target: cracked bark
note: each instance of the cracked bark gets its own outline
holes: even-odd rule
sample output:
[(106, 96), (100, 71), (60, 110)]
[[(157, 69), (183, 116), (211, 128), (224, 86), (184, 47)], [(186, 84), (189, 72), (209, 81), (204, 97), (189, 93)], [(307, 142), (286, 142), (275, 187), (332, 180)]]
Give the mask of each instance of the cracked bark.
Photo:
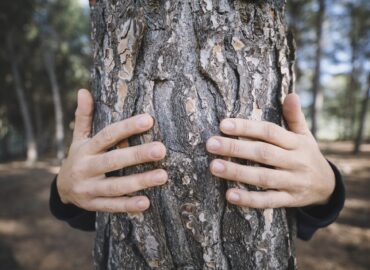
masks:
[(94, 124), (94, 132), (101, 130), (104, 126), (139, 113), (147, 112), (156, 119), (154, 128), (145, 134), (128, 139), (131, 146), (152, 141), (161, 141), (168, 147), (167, 158), (161, 162), (126, 169), (113, 174), (123, 175), (140, 172), (154, 168), (165, 168), (169, 174), (169, 183), (159, 188), (152, 188), (141, 192), (151, 199), (151, 208), (143, 214), (119, 214), (97, 213), (94, 260), (96, 269), (296, 269), (294, 250), (295, 227), (294, 209), (274, 209), (258, 210), (233, 206), (227, 203), (224, 196), (227, 187), (235, 185), (247, 189), (256, 188), (222, 181), (209, 174), (208, 165), (213, 157), (205, 151), (205, 142), (211, 135), (220, 134), (218, 127), (220, 120), (228, 116), (270, 121), (282, 125), (281, 102), (293, 86), (293, 66), (294, 51), (286, 31), (284, 16), (284, 1), (205, 0), (201, 1), (183, 0), (162, 1), (158, 0), (102, 0), (90, 2), (91, 8), (94, 67), (92, 75), (92, 87), (96, 105)]

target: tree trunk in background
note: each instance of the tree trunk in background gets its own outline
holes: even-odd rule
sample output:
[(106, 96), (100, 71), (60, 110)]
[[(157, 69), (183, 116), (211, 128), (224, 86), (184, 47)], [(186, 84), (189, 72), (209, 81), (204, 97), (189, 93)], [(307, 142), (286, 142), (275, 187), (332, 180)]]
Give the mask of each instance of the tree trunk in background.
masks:
[(357, 52), (357, 45), (351, 45), (352, 49), (351, 65), (352, 67), (351, 71), (349, 75), (347, 86), (345, 104), (345, 108), (347, 117), (346, 118), (346, 128), (345, 139), (350, 139), (350, 140), (354, 139), (355, 135), (356, 113), (356, 94), (359, 87), (357, 80), (358, 74), (358, 70), (356, 66)]
[[(96, 269), (295, 269), (294, 241), (295, 233), (294, 209), (271, 209), (261, 210), (237, 207), (227, 203), (225, 199), (226, 188), (235, 185), (213, 177), (208, 170), (209, 162), (215, 157), (206, 153), (205, 142), (210, 136), (219, 134), (219, 122), (226, 117), (238, 117), (282, 123), (281, 110), (282, 100), (292, 87), (293, 60), (292, 41), (287, 38), (284, 14), (284, 1), (241, 1), (212, 0), (199, 1), (179, 0), (167, 1), (99, 0), (90, 2), (91, 6), (94, 65), (92, 77), (92, 87), (96, 105), (94, 124), (94, 133), (112, 123), (146, 111), (156, 119), (154, 129), (141, 136), (135, 136), (128, 141), (131, 146), (152, 141), (162, 141), (168, 149), (165, 161), (126, 169), (117, 174), (124, 175), (155, 168), (165, 168), (169, 174), (168, 184), (141, 192), (150, 198), (151, 208), (143, 214), (120, 214), (98, 213), (96, 227), (97, 231), (94, 254)], [(256, 189), (239, 184), (241, 188)]]
[(350, 10), (351, 18), (351, 26), (349, 34), (350, 38), (351, 52), (351, 71), (348, 82), (347, 86), (346, 97), (346, 103), (345, 105), (347, 118), (346, 135), (346, 139), (351, 139), (351, 140), (355, 138), (356, 111), (357, 107), (357, 98), (356, 97), (360, 88), (358, 81), (359, 73), (358, 61), (359, 47), (359, 25), (356, 10), (354, 6), (350, 4), (349, 6)]
[(44, 48), (43, 53), (43, 57), (45, 68), (47, 72), (50, 81), (51, 87), (54, 106), (55, 120), (55, 135), (57, 150), (57, 158), (61, 161), (65, 156), (64, 152), (65, 146), (64, 144), (65, 136), (63, 118), (62, 102), (61, 101), (60, 90), (56, 75), (55, 69), (54, 58), (53, 60), (54, 55), (46, 48)]
[(370, 91), (370, 76), (369, 74), (368, 81), (368, 88), (366, 92), (365, 90), (365, 95), (363, 99), (361, 111), (359, 119), (359, 125), (358, 129), (357, 134), (354, 145), (354, 153), (357, 154), (360, 152), (360, 148), (363, 140), (363, 135), (365, 127), (366, 120), (369, 103)]
[(12, 74), (15, 85), (15, 88), (23, 122), (25, 131), (26, 142), (27, 148), (27, 162), (31, 165), (37, 161), (38, 157), (38, 153), (37, 146), (34, 134), (34, 130), (29, 108), (26, 99), (24, 92), (24, 89), (22, 84), (17, 61), (17, 57), (14, 51), (14, 46), (13, 41), (12, 32), (10, 32), (7, 37), (7, 43), (9, 58), (11, 65)]
[(322, 108), (323, 102), (323, 95), (320, 82), (321, 70), (322, 46), (323, 48), (322, 41), (322, 37), (323, 25), (325, 14), (325, 0), (319, 0), (319, 9), (317, 14), (316, 27), (316, 45), (315, 64), (315, 68), (312, 87), (313, 99), (311, 107), (311, 122), (312, 120), (311, 129), (312, 133), (316, 138), (319, 127), (318, 121), (320, 112)]

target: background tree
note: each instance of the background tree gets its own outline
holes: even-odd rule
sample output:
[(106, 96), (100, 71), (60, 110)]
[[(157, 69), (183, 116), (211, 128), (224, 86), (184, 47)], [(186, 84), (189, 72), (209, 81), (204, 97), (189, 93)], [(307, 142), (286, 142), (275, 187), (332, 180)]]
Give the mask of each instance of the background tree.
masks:
[[(26, 11), (18, 12), (17, 7), (14, 3), (2, 3), (2, 9), (8, 13), (2, 13), (1, 20), (3, 24), (4, 30), (2, 34), (5, 41), (6, 46), (5, 50), (8, 57), (8, 63), (10, 64), (12, 77), (21, 115), (25, 134), (27, 149), (27, 162), (32, 164), (38, 159), (38, 153), (32, 119), (30, 113), (29, 105), (23, 85), (23, 81), (19, 65), (20, 58), (16, 51), (19, 47), (18, 43), (21, 39), (22, 31), (19, 31), (30, 18), (30, 14)], [(13, 16), (18, 19), (15, 24), (9, 24), (10, 20)], [(31, 1), (25, 1), (25, 8), (33, 6)]]
[(318, 125), (318, 115), (322, 109), (323, 99), (323, 95), (321, 87), (321, 61), (323, 45), (323, 25), (325, 18), (325, 13), (326, 5), (325, 0), (318, 0), (318, 11), (317, 11), (315, 28), (316, 36), (316, 43), (315, 62), (315, 66), (312, 86), (312, 90), (313, 98), (312, 96), (311, 115), (312, 124), (311, 127), (311, 131), (314, 137), (318, 136), (317, 135)]
[[(74, 117), (75, 89), (82, 86), (86, 87), (89, 77), (88, 66), (90, 62), (89, 53), (88, 24), (88, 11), (83, 9), (76, 1), (69, 0), (61, 1), (28, 0), (24, 2), (17, 0), (0, 4), (1, 35), (6, 41), (6, 34), (13, 28), (15, 57), (11, 57), (5, 42), (0, 45), (0, 60), (3, 67), (0, 71), (0, 98), (1, 124), (2, 134), (0, 138), (0, 160), (13, 159), (25, 154), (26, 148), (25, 128), (22, 124), (22, 116), (21, 112), (25, 106), (15, 109), (13, 105), (17, 103), (13, 82), (15, 77), (12, 72), (11, 62), (16, 60), (18, 64), (18, 69), (21, 79), (28, 110), (27, 116), (32, 126), (35, 139), (33, 144), (40, 155), (45, 156), (54, 151), (56, 142), (60, 142), (56, 152), (61, 157), (65, 150), (61, 143), (63, 136), (63, 129), (70, 131), (69, 127)], [(57, 94), (52, 95), (53, 88), (55, 94), (58, 87), (61, 92), (59, 99)], [(61, 112), (58, 107), (65, 109), (63, 122)], [(58, 123), (58, 139), (55, 131), (56, 123)], [(72, 135), (68, 131), (66, 140)], [(20, 6), (24, 7), (20, 13), (19, 9)], [(52, 111), (57, 113), (48, 113)]]
[(357, 133), (356, 138), (354, 144), (354, 153), (357, 154), (360, 152), (360, 148), (363, 141), (363, 135), (365, 127), (366, 120), (367, 118), (367, 114), (369, 106), (370, 88), (370, 75), (369, 73), (368, 79), (368, 83), (367, 92), (366, 90), (363, 98), (362, 105), (362, 106), (359, 118), (359, 124)]

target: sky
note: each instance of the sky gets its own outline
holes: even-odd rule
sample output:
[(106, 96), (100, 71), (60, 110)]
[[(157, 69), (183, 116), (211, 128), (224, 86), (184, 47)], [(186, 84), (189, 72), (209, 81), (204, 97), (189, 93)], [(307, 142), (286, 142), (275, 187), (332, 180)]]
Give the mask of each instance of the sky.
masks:
[(81, 6), (86, 7), (88, 7), (88, 0), (78, 0), (78, 2), (79, 2)]

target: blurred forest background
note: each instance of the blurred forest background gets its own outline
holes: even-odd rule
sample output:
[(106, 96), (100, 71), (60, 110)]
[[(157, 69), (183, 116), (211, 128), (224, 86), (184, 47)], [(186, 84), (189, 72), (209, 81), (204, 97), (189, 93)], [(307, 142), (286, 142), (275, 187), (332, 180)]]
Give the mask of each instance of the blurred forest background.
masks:
[[(65, 148), (70, 140), (73, 125), (76, 89), (89, 86), (90, 50), (89, 15), (88, 1), (56, 0), (14, 0), (0, 2), (1, 47), (0, 56), (1, 69), (0, 74), (0, 160), (4, 161), (28, 157), (28, 161), (35, 161), (38, 157), (53, 156), (63, 159)], [(351, 140), (357, 145), (354, 150), (358, 151), (360, 143), (370, 138), (370, 125), (365, 125), (369, 95), (370, 45), (370, 3), (366, 0), (317, 0), (307, 1), (289, 0), (287, 14), (289, 25), (297, 43), (296, 90), (300, 95), (313, 132), (319, 139), (342, 140)]]
[[(75, 110), (77, 88), (89, 88), (91, 56), (88, 0), (14, 0), (0, 2), (0, 122), (0, 203), (3, 207), (0, 213), (0, 269), (91, 269), (91, 255), (92, 235), (74, 231), (50, 217), (47, 208), (48, 186), (70, 144)], [(370, 269), (370, 197), (370, 123), (369, 119), (370, 71), (370, 0), (287, 0), (287, 21), (297, 43), (296, 64), (296, 92), (300, 95), (307, 119), (324, 152), (338, 165), (346, 177), (349, 197), (339, 223), (319, 232), (309, 244), (299, 244), (298, 258), (304, 269)]]

